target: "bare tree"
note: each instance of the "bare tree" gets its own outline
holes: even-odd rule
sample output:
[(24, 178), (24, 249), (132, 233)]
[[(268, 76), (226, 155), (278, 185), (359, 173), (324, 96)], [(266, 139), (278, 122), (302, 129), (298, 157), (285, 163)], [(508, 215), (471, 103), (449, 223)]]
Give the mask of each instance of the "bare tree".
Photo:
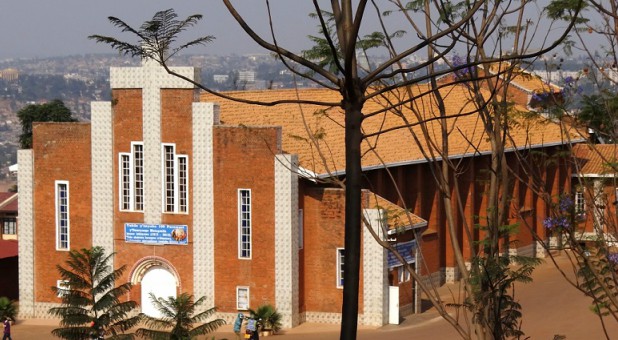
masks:
[[(275, 54), (296, 76), (305, 78), (340, 94), (342, 100), (333, 102), (283, 99), (269, 102), (253, 101), (215, 92), (195, 82), (203, 90), (226, 99), (251, 104), (270, 106), (289, 103), (318, 105), (325, 108), (338, 107), (344, 112), (345, 146), (345, 198), (345, 263), (341, 339), (355, 339), (357, 326), (361, 228), (362, 224), (361, 195), (363, 174), (361, 159), (364, 153), (363, 143), (369, 143), (371, 149), (372, 138), (393, 130), (408, 129), (417, 141), (413, 127), (420, 126), (422, 136), (431, 146), (422, 148), (425, 156), (430, 162), (441, 158), (442, 164), (432, 163), (432, 168), (447, 215), (451, 244), (455, 251), (467, 296), (472, 297), (475, 293), (451, 213), (460, 210), (461, 206), (453, 206), (453, 190), (458, 188), (451, 180), (457, 168), (449, 162), (448, 127), (447, 120), (479, 112), (492, 145), (491, 184), (491, 204), (498, 207), (487, 217), (493, 229), (488, 233), (489, 243), (483, 250), (486, 255), (485, 269), (499, 260), (499, 241), (504, 234), (498, 231), (505, 219), (507, 200), (500, 189), (505, 187), (507, 170), (503, 156), (508, 137), (506, 130), (508, 119), (507, 102), (495, 98), (502, 90), (495, 83), (498, 78), (508, 73), (522, 61), (534, 58), (555, 48), (568, 33), (574, 22), (569, 24), (557, 38), (549, 39), (546, 35), (534, 41), (534, 19), (527, 18), (524, 10), (535, 4), (531, 2), (475, 1), (471, 2), (413, 1), (405, 3), (395, 0), (379, 5), (374, 1), (331, 1), (327, 7), (316, 0), (314, 16), (319, 22), (320, 34), (314, 41), (322, 50), (317, 53), (295, 53), (278, 44), (276, 28), (271, 24), (271, 37), (260, 36), (247, 22), (230, 0), (222, 0), (229, 12), (247, 34), (263, 48)], [(184, 78), (167, 67), (169, 44), (160, 42), (173, 42), (180, 31), (193, 20), (177, 21), (169, 11), (166, 15), (155, 15), (152, 21), (163, 20), (164, 31), (149, 23), (141, 27), (150, 34), (135, 30), (118, 18), (110, 17), (110, 22), (140, 37), (140, 45), (126, 44), (112, 37), (90, 36), (95, 40), (108, 44), (125, 54), (156, 59), (169, 73)], [(506, 336), (502, 320), (490, 319), (491, 311), (482, 310), (482, 303), (502, 298), (503, 289), (487, 300), (473, 302), (476, 316), (471, 321), (475, 329), (471, 332), (448, 314), (442, 301), (435, 297), (429, 287), (421, 286), (432, 302), (464, 338), (501, 338)], [(489, 90), (482, 94), (479, 85), (469, 84), (473, 109), (446, 113), (442, 96), (448, 87), (468, 82), (472, 79)], [(402, 120), (401, 125), (370, 132), (363, 131), (363, 121), (385, 114), (396, 114), (399, 107), (406, 107), (417, 115), (417, 121)], [(384, 21), (394, 14), (402, 15), (412, 34), (401, 49), (394, 41), (402, 32), (389, 32)], [(367, 48), (379, 48), (389, 54), (387, 59), (374, 64), (366, 63), (371, 57), (367, 52)], [(363, 35), (361, 28), (368, 17), (373, 17), (380, 27), (379, 31)], [(437, 106), (437, 115), (431, 117), (421, 114), (423, 101), (432, 102)], [(489, 75), (487, 71), (492, 63), (512, 63), (512, 67), (499, 69), (497, 75)], [(442, 124), (440, 140), (436, 140), (427, 126), (431, 122)], [(407, 58), (424, 51), (427, 56), (420, 64), (406, 64)], [(371, 100), (385, 103), (378, 111), (366, 112), (365, 104)], [(440, 77), (471, 71), (469, 78), (456, 77), (446, 83), (439, 82)], [(209, 39), (199, 39), (172, 50), (172, 54), (191, 45), (207, 42)], [(500, 48), (510, 32), (513, 47), (505, 51)], [(453, 63), (451, 57), (459, 48), (464, 55), (460, 63)], [(430, 83), (423, 91), (413, 91), (421, 83)], [(401, 93), (400, 97), (394, 99), (392, 93)], [(266, 0), (266, 6), (270, 14), (270, 2)], [(439, 62), (445, 65), (440, 68), (435, 66)], [(515, 272), (507, 281), (517, 277)]]

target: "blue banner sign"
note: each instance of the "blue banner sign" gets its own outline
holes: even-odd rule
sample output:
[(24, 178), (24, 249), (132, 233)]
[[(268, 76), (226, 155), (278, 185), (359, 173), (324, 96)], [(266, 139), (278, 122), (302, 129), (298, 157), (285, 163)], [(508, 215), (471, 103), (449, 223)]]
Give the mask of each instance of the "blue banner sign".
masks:
[[(397, 251), (404, 259), (408, 263), (415, 263), (416, 247), (416, 240), (395, 244), (393, 246)], [(387, 258), (388, 267), (391, 268), (403, 265), (401, 262), (391, 251), (388, 251)]]
[(125, 223), (125, 241), (133, 243), (158, 244), (165, 244), (188, 245), (188, 229), (187, 225), (148, 224), (134, 223)]

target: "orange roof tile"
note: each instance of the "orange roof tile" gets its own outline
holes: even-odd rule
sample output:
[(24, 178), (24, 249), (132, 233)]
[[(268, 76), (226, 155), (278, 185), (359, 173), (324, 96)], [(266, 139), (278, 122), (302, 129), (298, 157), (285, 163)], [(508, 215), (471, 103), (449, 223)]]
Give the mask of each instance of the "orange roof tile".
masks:
[(614, 144), (598, 144), (594, 145), (588, 144), (578, 144), (573, 146), (573, 153), (576, 159), (574, 174), (577, 175), (577, 174), (585, 176), (596, 175), (613, 175), (617, 173), (618, 153), (618, 145)]
[(510, 85), (517, 87), (529, 93), (560, 92), (561, 88), (554, 84), (545, 82), (540, 76), (533, 74), (528, 71), (518, 67), (511, 67), (510, 63), (502, 62), (504, 63), (495, 63), (490, 66), (490, 73), (495, 74), (499, 72), (504, 73), (500, 76), (504, 79), (508, 79)]
[(427, 225), (427, 221), (378, 195), (372, 192), (366, 191), (368, 200), (367, 207), (375, 209), (382, 209), (384, 213), (384, 218), (386, 219), (389, 231), (400, 231), (407, 230), (414, 227), (422, 227)]
[[(414, 100), (412, 107), (397, 106), (401, 113), (394, 110), (384, 110), (385, 105), (398, 101), (397, 96), (407, 94), (391, 92), (382, 97), (369, 99), (363, 109), (365, 115), (376, 113), (362, 122), (362, 129), (367, 137), (362, 146), (363, 150), (362, 166), (366, 169), (378, 167), (427, 161), (426, 155), (442, 149), (441, 122), (445, 123), (449, 144), (449, 157), (467, 156), (490, 151), (490, 146), (483, 128), (483, 123), (470, 99), (471, 94), (464, 85), (443, 87), (440, 92), (443, 98), (448, 119), (440, 119), (434, 97), (426, 96)], [(338, 174), (345, 172), (344, 133), (344, 114), (340, 107), (324, 107), (306, 104), (285, 104), (273, 106), (262, 106), (239, 103), (226, 100), (211, 94), (203, 93), (200, 100), (220, 103), (221, 124), (253, 126), (282, 126), (282, 151), (298, 155), (301, 167), (318, 175)], [(510, 139), (507, 147), (516, 148), (535, 147), (546, 145), (564, 144), (565, 140), (559, 126), (551, 121), (539, 117), (524, 119), (524, 114), (513, 113)], [(233, 97), (266, 102), (285, 99), (296, 99), (337, 103), (342, 99), (338, 92), (326, 89), (286, 89), (251, 91), (225, 92)], [(411, 89), (413, 97), (428, 91), (428, 85), (418, 85)], [(424, 130), (418, 122), (422, 120), (426, 121)], [(369, 136), (381, 131), (388, 131), (377, 135)], [(402, 127), (405, 121), (410, 127)], [(516, 109), (524, 113), (523, 108)]]

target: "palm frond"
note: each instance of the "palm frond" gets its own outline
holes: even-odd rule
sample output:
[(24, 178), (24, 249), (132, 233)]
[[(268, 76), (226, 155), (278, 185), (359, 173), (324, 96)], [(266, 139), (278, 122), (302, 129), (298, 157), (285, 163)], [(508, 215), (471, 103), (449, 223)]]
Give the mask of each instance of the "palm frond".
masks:
[(170, 57), (182, 50), (197, 45), (203, 45), (215, 39), (213, 36), (204, 36), (172, 48), (179, 34), (196, 24), (202, 19), (202, 15), (198, 14), (191, 15), (181, 21), (176, 19), (178, 16), (173, 9), (167, 9), (162, 11), (156, 12), (152, 19), (145, 22), (141, 25), (139, 29), (135, 29), (119, 18), (113, 17), (108, 17), (108, 20), (115, 26), (121, 28), (121, 32), (128, 32), (138, 37), (138, 43), (135, 44), (119, 40), (113, 37), (98, 35), (91, 35), (87, 38), (95, 40), (98, 43), (102, 43), (107, 44), (124, 55), (129, 55), (133, 57), (149, 58), (163, 64)]

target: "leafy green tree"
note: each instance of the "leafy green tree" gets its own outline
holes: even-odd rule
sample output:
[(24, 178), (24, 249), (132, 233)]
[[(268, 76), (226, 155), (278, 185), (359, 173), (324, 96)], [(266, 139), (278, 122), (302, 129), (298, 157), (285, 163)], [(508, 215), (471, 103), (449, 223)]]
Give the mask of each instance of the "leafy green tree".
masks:
[(4, 297), (0, 297), (0, 320), (4, 320), (7, 316), (10, 320), (14, 321), (17, 314), (17, 307), (14, 302), (8, 298), (3, 296)]
[(22, 133), (20, 136), (20, 145), (22, 149), (32, 148), (32, 124), (35, 122), (73, 122), (77, 120), (72, 117), (71, 112), (61, 100), (55, 100), (44, 104), (32, 104), (25, 107), (18, 111), (17, 115), (20, 120), (22, 128)]
[(121, 301), (122, 297), (130, 291), (131, 287), (129, 282), (116, 286), (115, 282), (121, 277), (126, 268), (125, 265), (118, 269), (112, 270), (110, 262), (114, 254), (106, 255), (103, 247), (94, 247), (89, 249), (73, 250), (69, 252), (68, 257), (64, 266), (56, 265), (64, 284), (62, 288), (52, 287), (53, 292), (62, 298), (61, 306), (52, 308), (48, 311), (52, 316), (61, 318), (60, 327), (52, 331), (52, 335), (65, 339), (84, 339), (94, 335), (102, 335), (112, 339), (134, 339), (134, 334), (123, 334), (128, 330), (136, 325), (140, 319), (139, 315), (130, 316), (137, 306), (135, 301)]
[[(150, 297), (155, 306), (162, 316), (161, 318), (152, 317), (142, 314), (145, 323), (148, 328), (140, 328), (135, 332), (139, 336), (151, 339), (170, 339), (175, 340), (194, 339), (201, 335), (204, 335), (214, 331), (219, 327), (225, 324), (225, 321), (221, 319), (216, 319), (206, 322), (216, 311), (215, 307), (206, 310), (195, 314), (196, 310), (198, 310), (205, 301), (205, 297), (194, 300), (193, 295), (186, 293), (182, 293), (179, 297), (158, 298), (151, 292)], [(199, 326), (194, 327), (194, 325), (201, 323)]]
[(605, 143), (611, 143), (615, 140), (616, 132), (616, 119), (618, 112), (618, 95), (608, 91), (603, 91), (601, 93), (583, 96), (581, 109), (577, 117), (578, 120), (594, 130)]

